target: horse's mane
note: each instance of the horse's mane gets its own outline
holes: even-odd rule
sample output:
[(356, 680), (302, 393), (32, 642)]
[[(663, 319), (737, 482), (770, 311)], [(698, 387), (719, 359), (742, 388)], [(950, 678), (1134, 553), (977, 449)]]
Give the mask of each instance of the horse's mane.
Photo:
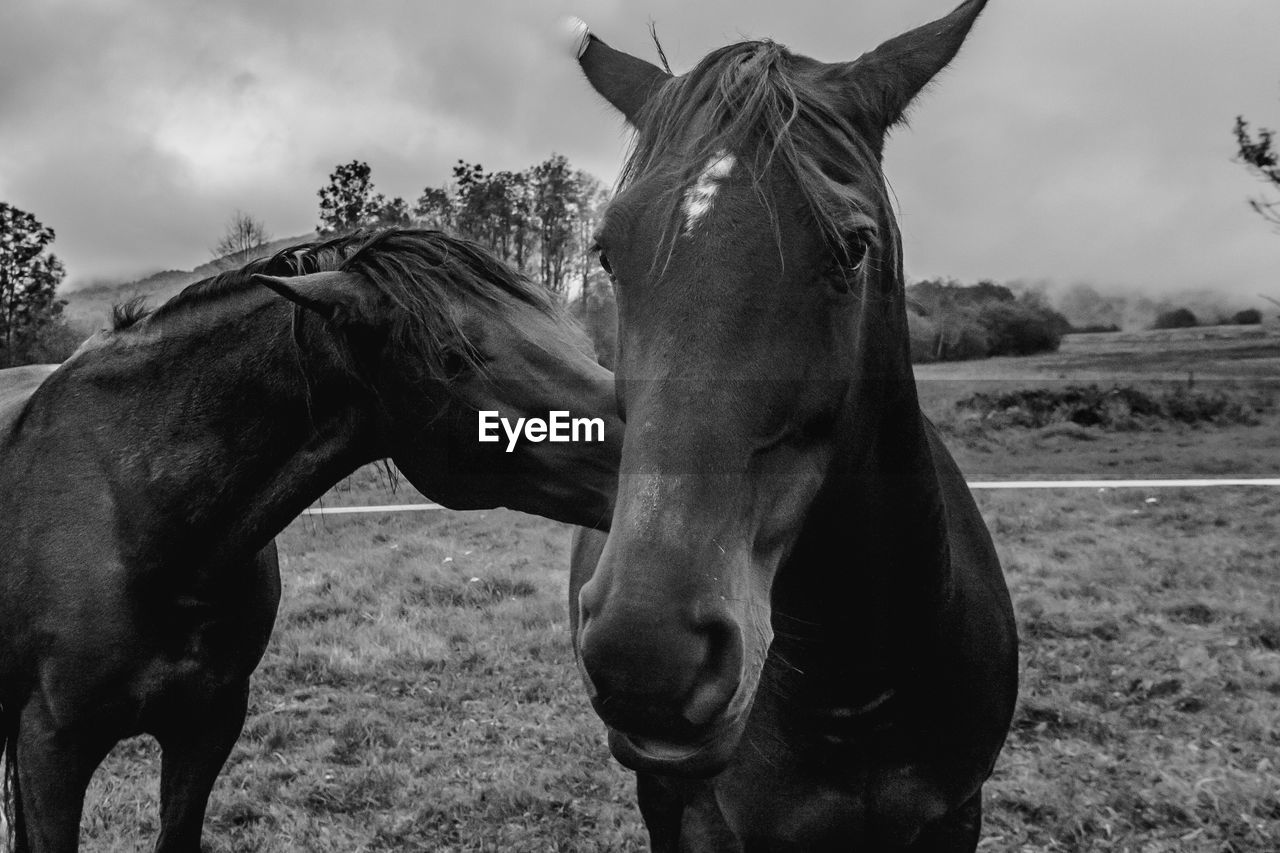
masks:
[(433, 363), (449, 351), (458, 354), (472, 368), (481, 368), (451, 306), (460, 299), (490, 310), (514, 302), (533, 306), (569, 328), (569, 319), (548, 292), (472, 241), (425, 229), (388, 228), (362, 230), (330, 238), (291, 245), (272, 255), (191, 284), (159, 307), (149, 311), (135, 299), (113, 309), (113, 330), (123, 331), (145, 319), (156, 324), (187, 313), (201, 305), (264, 286), (253, 279), (258, 274), (286, 277), (336, 270), (360, 275), (387, 296), (398, 309), (394, 331), (402, 343), (428, 355)]
[[(731, 152), (752, 171), (758, 190), (765, 172), (775, 160), (791, 173), (809, 206), (811, 214), (830, 243), (838, 244), (856, 201), (847, 187), (831, 176), (824, 164), (847, 162), (852, 158), (864, 166), (878, 168), (878, 156), (822, 85), (811, 60), (796, 56), (772, 40), (739, 42), (711, 52), (689, 73), (669, 79), (649, 98), (639, 122), (639, 127), (618, 182), (623, 188), (658, 167), (673, 154), (688, 164), (688, 180), (722, 151)], [(679, 196), (671, 198), (673, 218)]]
[(259, 274), (288, 277), (321, 271), (337, 270), (343, 261), (370, 237), (367, 233), (356, 232), (323, 240), (308, 241), (289, 246), (268, 257), (252, 260), (240, 268), (227, 270), (189, 285), (163, 304), (154, 308), (147, 306), (145, 297), (137, 296), (112, 308), (112, 330), (119, 333), (149, 318), (156, 322), (186, 312), (198, 306), (226, 296), (261, 287), (253, 281), (253, 276)]
[(470, 344), (451, 307), (461, 298), (479, 307), (500, 312), (503, 305), (515, 302), (530, 305), (557, 321), (557, 328), (566, 333), (561, 340), (586, 349), (585, 337), (575, 341), (569, 332), (579, 330), (546, 289), (520, 274), (476, 243), (434, 231), (391, 228), (374, 234), (341, 264), (341, 270), (360, 274), (388, 295), (399, 310), (395, 332), (401, 346), (427, 355), (429, 369), (438, 369), (447, 353), (457, 356), (469, 370), (485, 372), (479, 352)]

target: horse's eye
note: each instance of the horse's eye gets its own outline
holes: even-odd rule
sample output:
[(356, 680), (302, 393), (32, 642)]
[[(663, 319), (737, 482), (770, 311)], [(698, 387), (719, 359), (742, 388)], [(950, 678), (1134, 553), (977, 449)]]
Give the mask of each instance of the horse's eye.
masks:
[(847, 234), (842, 247), (842, 265), (851, 271), (856, 271), (860, 270), (866, 259), (869, 249), (868, 235), (863, 231), (858, 231)]
[(612, 277), (613, 275), (613, 271), (606, 252), (602, 248), (598, 248), (598, 262), (605, 273)]
[(865, 263), (869, 249), (867, 233), (859, 230), (848, 233), (833, 249), (827, 270), (827, 278), (838, 292), (847, 293), (852, 289), (853, 281), (861, 271)]

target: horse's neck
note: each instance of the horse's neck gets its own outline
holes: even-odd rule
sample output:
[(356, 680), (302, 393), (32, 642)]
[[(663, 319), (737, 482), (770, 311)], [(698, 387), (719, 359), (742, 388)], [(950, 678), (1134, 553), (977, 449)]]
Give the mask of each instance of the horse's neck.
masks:
[(796, 547), (780, 569), (774, 588), (775, 650), (786, 668), (806, 674), (805, 681), (848, 694), (852, 702), (862, 693), (873, 695), (888, 684), (926, 638), (931, 621), (949, 594), (951, 580), (944, 505), (923, 416), (912, 396), (886, 415), (875, 435), (860, 436), (842, 457), (848, 461), (834, 470), (810, 512)]
[[(113, 516), (125, 556), (147, 563), (185, 562), (211, 565), (248, 556), (265, 545), (284, 525), (328, 488), (372, 455), (362, 443), (364, 416), (313, 363), (305, 369), (289, 334), (265, 328), (241, 331), (236, 339), (255, 343), (239, 351), (212, 335), (138, 341), (83, 354), (36, 394), (23, 417), (23, 427), (39, 455), (67, 453), (63, 466), (89, 466), (95, 473), (93, 485)], [(84, 477), (67, 476), (65, 489), (82, 488)]]

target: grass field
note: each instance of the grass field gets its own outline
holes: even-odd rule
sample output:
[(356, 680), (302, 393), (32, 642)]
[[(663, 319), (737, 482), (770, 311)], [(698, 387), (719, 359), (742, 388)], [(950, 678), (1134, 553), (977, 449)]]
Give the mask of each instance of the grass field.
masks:
[[(277, 630), (256, 680), (249, 722), (215, 792), (205, 835), (213, 851), (624, 851), (645, 849), (629, 774), (612, 761), (574, 670), (567, 632), (567, 527), (514, 512), (303, 517), (280, 537), (286, 591)], [(1280, 851), (1280, 490), (1221, 490), (981, 492), (977, 498), (999, 548), (1015, 601), (1022, 638), (1022, 691), (1016, 723), (986, 793), (985, 851)], [(1064, 477), (1280, 476), (1280, 415), (1271, 407), (1250, 424), (1104, 431), (1061, 424), (1040, 429), (986, 429), (955, 415), (954, 401), (976, 389), (1082, 381), (1185, 382), (1188, 369), (1199, 386), (1269, 396), (1280, 373), (1280, 347), (1274, 337), (1169, 341), (1116, 339), (1070, 343), (1055, 357), (933, 366), (920, 372), (924, 405), (941, 423), (969, 479)], [(87, 850), (148, 850), (156, 831), (157, 755), (150, 740), (122, 743), (95, 779), (84, 823)], [(385, 481), (368, 469), (325, 499), (328, 504), (383, 502)]]

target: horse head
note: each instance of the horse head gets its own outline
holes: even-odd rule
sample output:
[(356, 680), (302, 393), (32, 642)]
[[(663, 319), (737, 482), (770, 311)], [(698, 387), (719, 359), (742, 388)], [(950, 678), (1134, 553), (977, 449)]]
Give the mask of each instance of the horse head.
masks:
[[(544, 291), (472, 244), (430, 232), (388, 231), (366, 244), (335, 269), (288, 277), (257, 276), (258, 281), (295, 303), (339, 352), (339, 363), (370, 392), (375, 404), (377, 455), (388, 457), (420, 492), (452, 509), (474, 509), (505, 506), (584, 526), (607, 526), (615, 493), (621, 427), (613, 406), (611, 374), (594, 360), (590, 341)], [(559, 434), (512, 441), (499, 430), (495, 440), (481, 440), (480, 413), (490, 412), (492, 422), (542, 419), (559, 410), (567, 418), (593, 420), (595, 428), (559, 441)]]
[[(745, 727), (773, 636), (771, 602), (777, 577), (825, 490), (862, 479), (883, 462), (885, 442), (922, 428), (910, 368), (900, 241), (879, 159), (885, 138), (917, 93), (954, 57), (985, 3), (971, 0), (946, 17), (889, 41), (852, 62), (825, 64), (766, 41), (740, 43), (714, 51), (682, 77), (612, 48), (582, 27), (578, 29), (577, 57), (589, 81), (636, 129), (634, 144), (597, 238), (600, 263), (615, 283), (619, 314), (616, 395), (626, 426), (614, 520), (593, 576), (579, 592), (576, 647), (594, 707), (610, 729), (613, 754), (631, 768), (692, 776), (714, 773), (728, 761)], [(869, 495), (868, 518), (878, 511)]]

